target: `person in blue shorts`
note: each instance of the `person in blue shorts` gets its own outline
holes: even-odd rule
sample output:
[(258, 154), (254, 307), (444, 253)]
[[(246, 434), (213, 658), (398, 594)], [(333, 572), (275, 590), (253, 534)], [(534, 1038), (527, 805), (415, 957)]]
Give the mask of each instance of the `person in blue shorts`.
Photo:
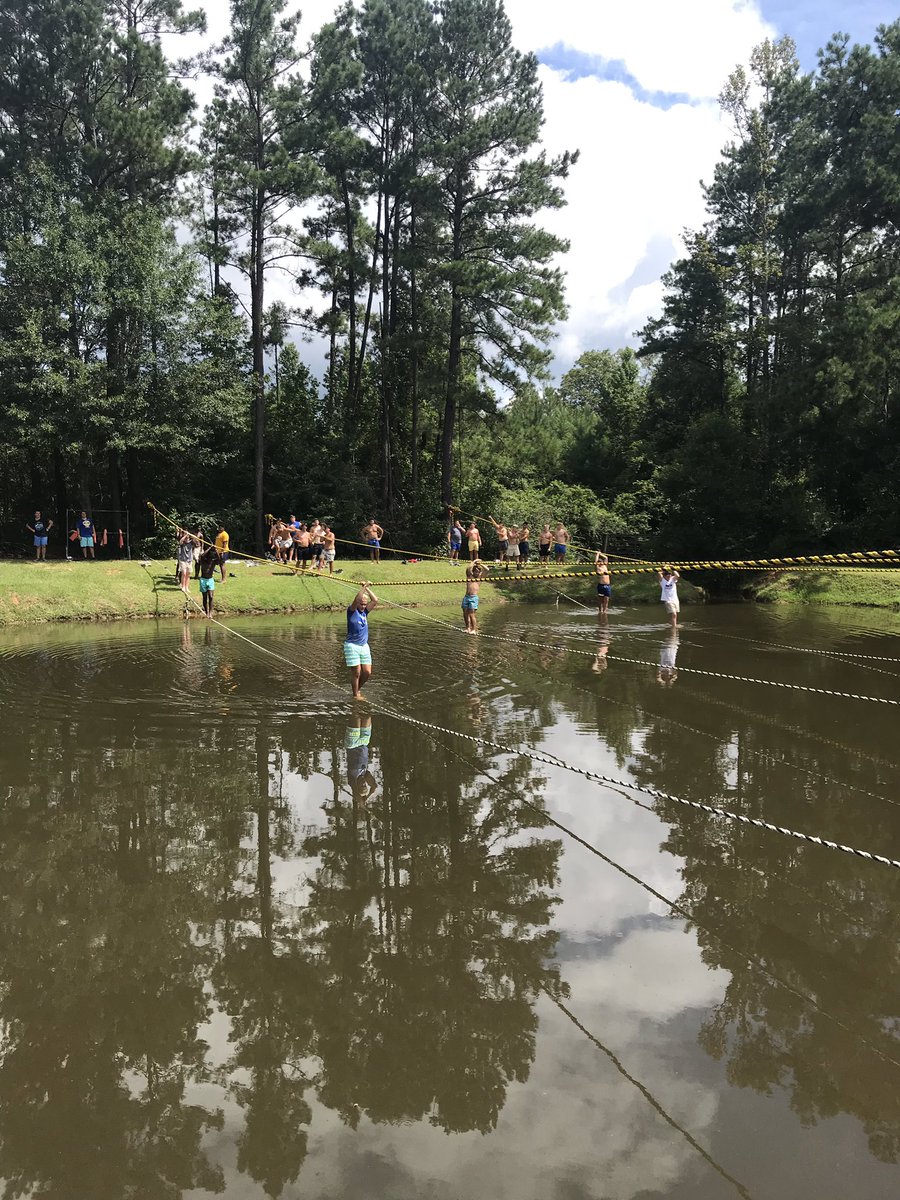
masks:
[(457, 515), (452, 521), (448, 533), (449, 558), (451, 562), (458, 562), (464, 535), (464, 531)]
[(471, 634), (477, 633), (477, 614), (479, 603), (480, 582), (484, 572), (484, 566), (480, 559), (476, 559), (466, 568), (466, 591), (462, 600), (462, 612), (465, 631)]
[(84, 509), (80, 515), (77, 525), (77, 531), (79, 536), (83, 559), (91, 558), (95, 559), (95, 527)]
[(598, 551), (595, 558), (595, 570), (598, 578), (597, 589), (598, 614), (602, 616), (607, 612), (611, 595), (611, 587), (608, 560), (607, 555)]
[(199, 559), (200, 581), (200, 588), (203, 610), (207, 618), (211, 618), (214, 610), (215, 571), (220, 564), (219, 553), (214, 545), (206, 545), (203, 549)]
[(49, 532), (54, 523), (52, 519), (43, 518), (41, 511), (37, 510), (34, 514), (33, 525), (26, 524), (26, 528), (33, 534), (33, 542), (36, 553), (36, 561), (46, 560), (46, 554)]
[(374, 518), (371, 518), (369, 523), (361, 529), (362, 535), (370, 550), (370, 560), (376, 563), (380, 562), (380, 544), (384, 534), (384, 529), (376, 522)]
[(368, 615), (378, 605), (378, 599), (372, 591), (369, 583), (364, 581), (359, 592), (346, 612), (347, 624), (347, 634), (343, 646), (345, 662), (351, 673), (351, 687), (353, 698), (357, 700), (361, 699), (361, 689), (370, 679), (372, 672), (372, 658), (368, 640)]
[(554, 532), (554, 550), (555, 562), (559, 565), (564, 562), (567, 551), (570, 535), (561, 521)]

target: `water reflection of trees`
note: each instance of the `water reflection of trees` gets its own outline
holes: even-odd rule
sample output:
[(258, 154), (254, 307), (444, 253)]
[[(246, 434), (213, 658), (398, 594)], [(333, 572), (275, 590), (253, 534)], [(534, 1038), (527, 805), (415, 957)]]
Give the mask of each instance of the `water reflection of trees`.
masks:
[[(900, 877), (884, 868), (670, 804), (656, 805), (670, 829), (662, 847), (684, 860), (681, 902), (692, 914), (705, 963), (731, 973), (725, 995), (704, 1023), (700, 1042), (709, 1054), (726, 1063), (729, 1082), (765, 1093), (781, 1089), (804, 1124), (846, 1112), (859, 1118), (875, 1158), (900, 1161), (900, 1090), (896, 1085), (897, 1067), (876, 1054), (899, 1060), (897, 997), (900, 992)], [(598, 735), (638, 782), (689, 798), (717, 800), (745, 814), (821, 834), (845, 844), (888, 849), (900, 833), (900, 808), (890, 805), (897, 786), (883, 769), (867, 775), (842, 746), (820, 738), (812, 755), (789, 727), (805, 719), (793, 701), (783, 726), (776, 710), (765, 723), (696, 694), (660, 697), (637, 672), (621, 673), (610, 696), (608, 672), (599, 682), (587, 670), (563, 672), (554, 690), (573, 718), (595, 727)], [(811, 729), (817, 729), (813, 700), (804, 713)], [(884, 789), (885, 801), (857, 788)], [(790, 764), (813, 768), (813, 774), (790, 770)], [(817, 1007), (796, 993), (814, 997)]]
[[(224, 1120), (203, 1084), (225, 1087), (243, 1112), (236, 1165), (275, 1197), (302, 1172), (313, 1099), (333, 1107), (347, 1123), (426, 1119), (450, 1131), (494, 1128), (511, 1081), (526, 1079), (534, 1054), (538, 992), (559, 990), (551, 922), (560, 846), (522, 818), (507, 789), (481, 785), (477, 772), (453, 755), (423, 752), (402, 728), (386, 721), (376, 732), (378, 795), (362, 803), (344, 783), (341, 725), (311, 720), (254, 722), (226, 716), (149, 739), (137, 724), (92, 721), (87, 712), (46, 741), (27, 715), (7, 726), (0, 767), (9, 785), (0, 820), (6, 855), (0, 865), (0, 1022), (0, 1171), (10, 1192), (46, 1197), (175, 1197), (192, 1188), (222, 1191), (224, 1176), (204, 1151), (204, 1135)], [(325, 823), (314, 832), (298, 823), (279, 783), (284, 764), (321, 784)], [(287, 892), (276, 886), (278, 870), (304, 854), (313, 858), (312, 874)], [(537, 791), (536, 778), (521, 764), (509, 769), (507, 783), (527, 795)], [(206, 1045), (215, 1008), (228, 1016), (227, 1045)], [(21, 748), (31, 747), (27, 772), (21, 771)]]

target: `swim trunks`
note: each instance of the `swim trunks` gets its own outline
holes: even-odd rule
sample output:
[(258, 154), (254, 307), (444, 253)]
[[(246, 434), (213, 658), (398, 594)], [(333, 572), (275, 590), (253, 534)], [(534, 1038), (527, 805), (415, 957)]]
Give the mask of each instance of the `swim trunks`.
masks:
[(505, 555), (509, 544), (507, 539), (503, 539), (499, 541), (499, 546), (501, 555)]
[(519, 541), (519, 549), (521, 557), (528, 558), (530, 553), (530, 545), (529, 541)]
[(556, 554), (561, 556), (566, 554), (567, 547), (565, 544), (560, 543), (556, 543), (554, 548)]
[(80, 537), (80, 544), (81, 548), (94, 548), (94, 539), (91, 535), (87, 537)]
[(351, 668), (362, 665), (372, 665), (372, 659), (371, 651), (368, 643), (360, 645), (345, 641), (343, 644), (343, 648), (346, 665)]
[(462, 603), (462, 608), (465, 610), (470, 610), (474, 611), (478, 609), (479, 605), (479, 596), (466, 594), (463, 598)]
[(478, 550), (479, 546), (478, 541), (474, 540), (468, 540), (468, 548), (470, 552), (474, 552)]
[(600, 596), (611, 597), (611, 584), (597, 584), (597, 595)]
[(202, 595), (215, 590), (215, 579), (211, 577), (208, 578), (200, 577), (200, 591)]
[(368, 540), (368, 545), (373, 548), (380, 548), (380, 540), (376, 538), (372, 538)]
[(335, 550), (324, 550), (324, 560), (327, 562), (335, 562)]

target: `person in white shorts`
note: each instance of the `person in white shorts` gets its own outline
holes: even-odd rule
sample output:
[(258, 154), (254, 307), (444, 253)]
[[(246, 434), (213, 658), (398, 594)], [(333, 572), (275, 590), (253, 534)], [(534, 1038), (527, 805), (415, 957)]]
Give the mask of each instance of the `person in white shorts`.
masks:
[(680, 610), (680, 605), (677, 592), (677, 584), (680, 577), (679, 572), (666, 565), (658, 574), (661, 590), (661, 600), (665, 607), (669, 622), (673, 628), (677, 625), (677, 621)]
[(507, 547), (505, 553), (505, 565), (507, 570), (511, 564), (517, 570), (520, 558), (519, 539), (519, 534), (518, 527), (508, 527), (508, 536)]
[(324, 531), (321, 536), (323, 549), (322, 561), (328, 565), (329, 574), (334, 574), (335, 548), (336, 536), (327, 524), (324, 527)]

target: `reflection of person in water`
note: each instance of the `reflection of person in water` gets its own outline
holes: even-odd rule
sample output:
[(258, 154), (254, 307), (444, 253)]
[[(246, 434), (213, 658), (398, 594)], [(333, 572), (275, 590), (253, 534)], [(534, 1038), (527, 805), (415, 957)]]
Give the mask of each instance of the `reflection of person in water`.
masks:
[(372, 719), (370, 714), (360, 714), (346, 731), (345, 744), (347, 759), (347, 778), (355, 799), (364, 801), (371, 797), (377, 786), (376, 780), (369, 770), (369, 749), (372, 726)]
[(656, 681), (663, 687), (672, 687), (677, 679), (676, 661), (678, 648), (678, 636), (676, 628), (673, 626), (670, 633), (662, 643), (660, 650), (659, 666), (657, 670)]
[(599, 639), (595, 658), (591, 665), (592, 671), (597, 674), (602, 674), (608, 669), (609, 633), (602, 623), (599, 632)]

